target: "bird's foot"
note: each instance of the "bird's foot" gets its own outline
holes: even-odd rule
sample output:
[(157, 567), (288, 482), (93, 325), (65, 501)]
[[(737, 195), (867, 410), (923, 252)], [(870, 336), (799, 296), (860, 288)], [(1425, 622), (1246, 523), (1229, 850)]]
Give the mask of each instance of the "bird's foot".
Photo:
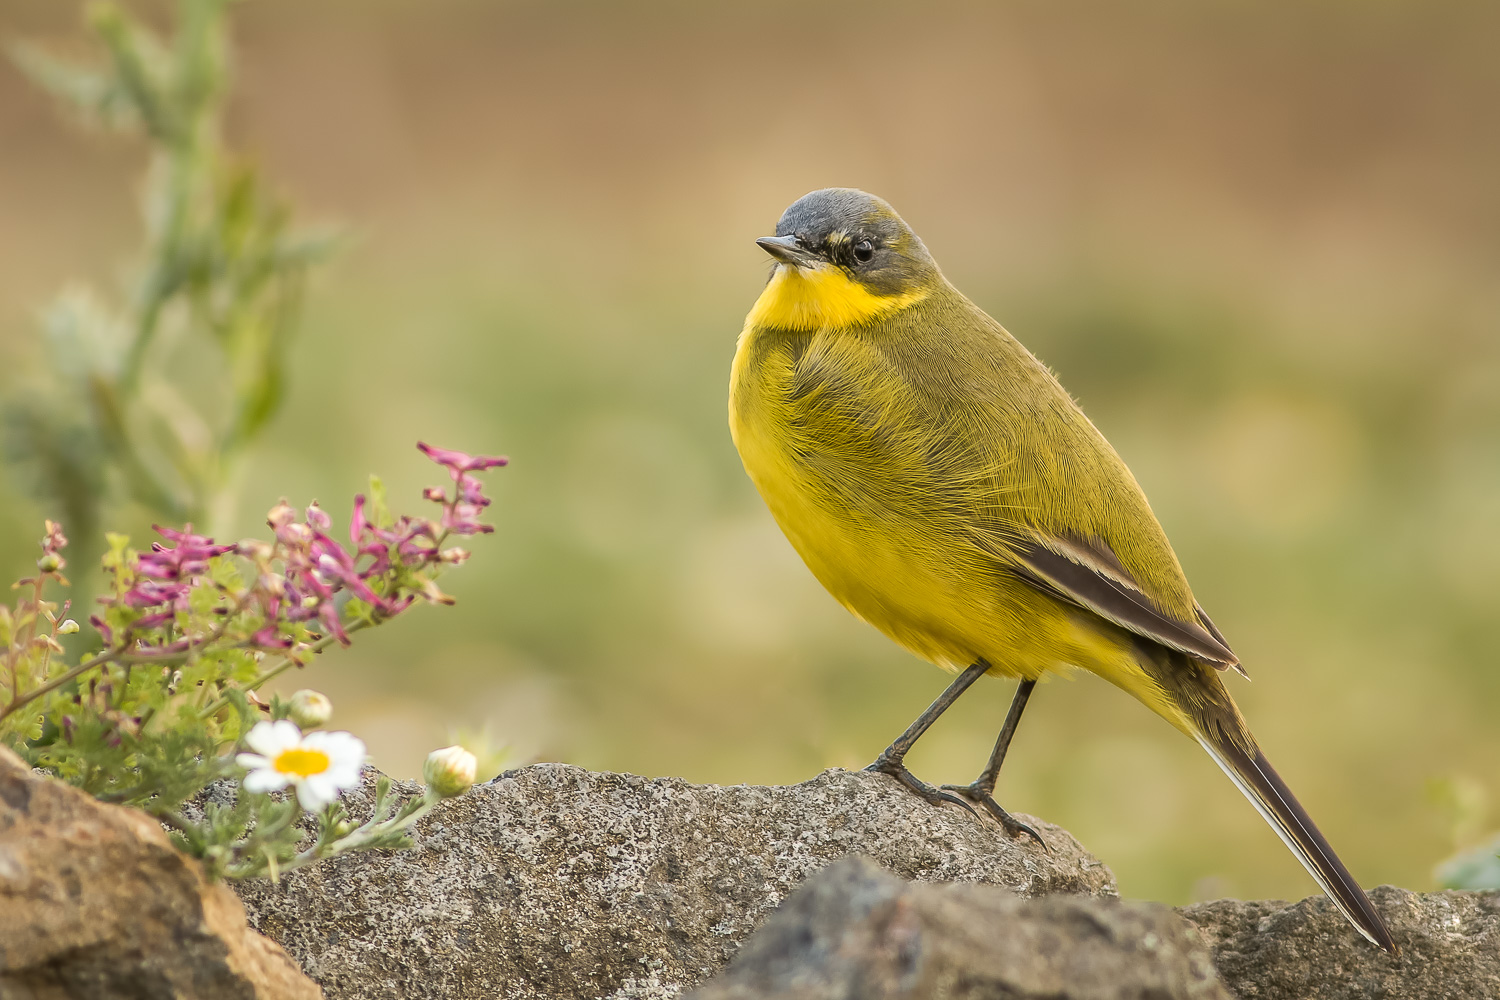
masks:
[(992, 790), (979, 781), (967, 785), (942, 785), (941, 789), (956, 793), (965, 799), (983, 806), (988, 813), (1013, 837), (1028, 835), (1045, 851), (1050, 852), (1045, 842), (1035, 830), (1011, 816), (993, 797)]
[(935, 805), (945, 802), (956, 804), (966, 809), (978, 819), (978, 814), (969, 801), (962, 797), (939, 789), (920, 780), (906, 768), (901, 758), (891, 758), (883, 754), (864, 770), (886, 774), (896, 779), (909, 790), (928, 802)]

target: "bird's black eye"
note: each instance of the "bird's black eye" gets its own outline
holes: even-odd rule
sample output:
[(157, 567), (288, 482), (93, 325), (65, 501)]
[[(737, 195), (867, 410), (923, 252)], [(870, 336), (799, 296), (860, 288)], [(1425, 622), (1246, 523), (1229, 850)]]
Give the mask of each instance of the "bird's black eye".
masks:
[(867, 263), (872, 259), (874, 252), (874, 246), (870, 240), (865, 239), (858, 242), (853, 248), (853, 255), (856, 261), (860, 263)]

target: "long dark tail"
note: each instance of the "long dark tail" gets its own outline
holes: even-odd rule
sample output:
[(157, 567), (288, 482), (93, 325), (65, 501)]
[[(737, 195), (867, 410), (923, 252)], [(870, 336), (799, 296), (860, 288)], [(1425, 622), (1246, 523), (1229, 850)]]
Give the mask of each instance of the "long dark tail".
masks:
[(1362, 935), (1386, 951), (1395, 954), (1398, 949), (1385, 923), (1304, 809), (1259, 749), (1249, 752), (1215, 726), (1206, 726), (1198, 735), (1198, 741), (1282, 839), (1348, 920)]

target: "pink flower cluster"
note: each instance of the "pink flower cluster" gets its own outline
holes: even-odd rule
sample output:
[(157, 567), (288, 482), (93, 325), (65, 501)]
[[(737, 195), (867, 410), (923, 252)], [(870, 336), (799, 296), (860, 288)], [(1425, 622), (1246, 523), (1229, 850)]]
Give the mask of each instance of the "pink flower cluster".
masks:
[(136, 629), (152, 628), (171, 621), (175, 612), (188, 610), (187, 599), (195, 581), (208, 573), (210, 559), (234, 550), (235, 546), (217, 544), (210, 538), (192, 533), (190, 525), (180, 531), (155, 525), (155, 530), (175, 545), (153, 542), (150, 552), (138, 554), (135, 562), (136, 584), (118, 598), (119, 602), (131, 608), (156, 609), (132, 623)]
[[(345, 607), (350, 597), (363, 601), (372, 617), (383, 620), (402, 613), (420, 597), (442, 604), (453, 601), (437, 588), (428, 570), (465, 560), (466, 550), (442, 547), (446, 537), (493, 531), (477, 519), (490, 502), (474, 473), (506, 464), (505, 458), (476, 456), (419, 444), (420, 450), (451, 472), (455, 494), (433, 487), (422, 494), (443, 507), (439, 517), (371, 518), (364, 495), (355, 497), (349, 533), (352, 551), (331, 537), (331, 518), (314, 502), (301, 516), (283, 501), (267, 514), (275, 542), (246, 541), (231, 546), (191, 532), (191, 525), (180, 531), (156, 526), (168, 543), (154, 542), (150, 552), (137, 554), (116, 576), (122, 585), (115, 596), (100, 599), (108, 607), (140, 611), (138, 615), (95, 615), (90, 619), (108, 644), (139, 657), (170, 657), (227, 637), (239, 647), (265, 651), (290, 650), (311, 635), (331, 636), (347, 646)], [(241, 590), (212, 581), (210, 561), (231, 552), (254, 565), (254, 580)], [(215, 588), (214, 626), (196, 637), (185, 624), (194, 590), (206, 585)]]
[(505, 465), (508, 460), (503, 457), (470, 456), (465, 453), (438, 448), (419, 442), (417, 447), (434, 461), (447, 468), (458, 490), (458, 498), (449, 504), (445, 491), (434, 486), (424, 491), (424, 498), (446, 504), (441, 524), (446, 531), (461, 535), (492, 532), (494, 527), (477, 521), (483, 509), (492, 502), (482, 494), (482, 483), (470, 473)]

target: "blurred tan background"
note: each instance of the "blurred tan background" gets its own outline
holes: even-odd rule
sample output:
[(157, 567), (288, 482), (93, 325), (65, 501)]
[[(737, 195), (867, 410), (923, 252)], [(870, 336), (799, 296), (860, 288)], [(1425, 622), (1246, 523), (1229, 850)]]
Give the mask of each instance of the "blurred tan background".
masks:
[[(1430, 887), (1432, 864), (1455, 848), (1453, 823), (1429, 791), (1441, 780), (1493, 794), (1500, 735), (1500, 59), (1500, 8), (1484, 3), (1137, 3), (886, 4), (505, 3), (474, 0), (261, 0), (236, 6), (237, 80), (230, 135), (312, 218), (345, 222), (358, 238), (312, 286), (291, 396), (242, 490), (240, 535), (282, 494), (341, 512), (374, 471), (408, 510), (435, 470), (411, 448), (417, 438), (514, 459), (494, 475), (496, 534), (476, 541), (474, 561), (444, 581), (458, 607), (419, 610), (294, 678), (333, 697), (337, 724), (366, 737), (381, 768), (407, 776), (455, 730), (487, 730), (515, 756), (723, 783), (797, 782), (825, 767), (866, 764), (946, 682), (843, 613), (799, 564), (742, 472), (725, 426), (726, 378), (738, 328), (767, 271), (753, 238), (771, 232), (784, 205), (816, 186), (859, 185), (889, 198), (920, 232), (951, 278), (1051, 365), (1137, 472), (1206, 605), (1255, 678), (1232, 687), (1267, 750), (1362, 881)], [(1125, 893), (1176, 902), (1221, 895), (1302, 897), (1315, 886), (1198, 749), (1113, 688), (1087, 676), (1039, 688), (1002, 777), (1001, 802), (1064, 824), (1116, 870)], [(12, 387), (33, 351), (36, 311), (72, 276), (111, 285), (137, 245), (138, 145), (72, 128), (8, 66), (0, 65), (0, 391)], [(931, 781), (968, 781), (983, 763), (1010, 696), (1009, 684), (983, 682), (917, 747), (912, 767)], [(80, 37), (78, 6), (61, 0), (0, 0), (0, 37)], [(27, 567), (45, 510), (0, 483), (0, 569), (12, 579)]]

